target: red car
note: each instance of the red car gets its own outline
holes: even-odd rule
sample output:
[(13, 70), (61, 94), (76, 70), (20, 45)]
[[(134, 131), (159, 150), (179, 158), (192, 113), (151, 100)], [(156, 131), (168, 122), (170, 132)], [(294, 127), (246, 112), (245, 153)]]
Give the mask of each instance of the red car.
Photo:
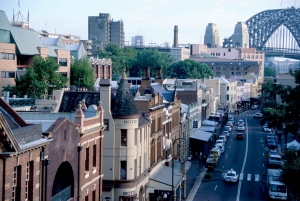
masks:
[(243, 140), (244, 138), (242, 133), (237, 133), (236, 138), (236, 139), (240, 140), (239, 139)]

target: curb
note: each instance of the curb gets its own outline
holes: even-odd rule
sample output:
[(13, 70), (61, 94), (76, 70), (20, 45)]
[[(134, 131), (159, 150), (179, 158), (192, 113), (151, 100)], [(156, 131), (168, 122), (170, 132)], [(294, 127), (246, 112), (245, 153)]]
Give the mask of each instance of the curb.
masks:
[(205, 168), (203, 172), (201, 172), (194, 185), (189, 194), (185, 200), (186, 201), (192, 201), (194, 198), (197, 191), (200, 186), (203, 179), (207, 171), (207, 168)]

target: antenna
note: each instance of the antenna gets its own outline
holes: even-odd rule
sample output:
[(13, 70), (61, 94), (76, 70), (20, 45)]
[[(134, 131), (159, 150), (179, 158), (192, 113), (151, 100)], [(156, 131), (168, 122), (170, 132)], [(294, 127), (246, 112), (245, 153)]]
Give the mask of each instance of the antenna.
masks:
[(45, 20), (45, 29), (47, 32), (47, 20)]
[(18, 5), (20, 11), (20, 0), (18, 0)]

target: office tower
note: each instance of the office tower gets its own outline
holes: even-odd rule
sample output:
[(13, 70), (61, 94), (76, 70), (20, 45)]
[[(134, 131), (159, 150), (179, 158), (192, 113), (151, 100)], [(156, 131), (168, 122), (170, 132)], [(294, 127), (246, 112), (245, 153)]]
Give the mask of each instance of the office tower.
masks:
[(136, 36), (132, 37), (131, 44), (133, 46), (145, 46), (146, 45), (145, 42), (145, 37), (141, 35)]

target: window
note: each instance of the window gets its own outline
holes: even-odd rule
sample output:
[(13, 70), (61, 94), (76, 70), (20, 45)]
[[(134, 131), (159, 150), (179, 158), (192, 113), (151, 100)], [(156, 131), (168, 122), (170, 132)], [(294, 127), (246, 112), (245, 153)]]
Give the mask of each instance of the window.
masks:
[(241, 72), (236, 72), (236, 75), (241, 75)]
[(15, 78), (15, 72), (11, 71), (2, 71), (1, 74), (1, 78)]
[(95, 143), (93, 146), (93, 167), (94, 167), (98, 166), (96, 165), (97, 157), (97, 146)]
[(92, 193), (92, 201), (96, 201), (96, 192), (95, 189)]
[(89, 148), (86, 148), (86, 152), (85, 163), (85, 171), (89, 171)]
[(238, 63), (238, 65), (241, 65), (241, 63)]
[(233, 63), (230, 63), (228, 64), (233, 65)]
[(62, 76), (67, 77), (67, 72), (59, 72)]
[(234, 70), (234, 67), (230, 67), (230, 70)]
[(220, 73), (221, 72), (216, 72), (216, 76), (217, 74), (219, 77)]
[(65, 58), (59, 58), (59, 62), (60, 66), (67, 66), (67, 59)]
[(214, 63), (211, 63), (211, 65), (214, 65)]
[(105, 131), (109, 131), (109, 119), (104, 119), (104, 125), (107, 127), (103, 130)]
[(225, 57), (225, 52), (224, 55)]
[(64, 140), (66, 140), (66, 130), (64, 130)]
[(33, 161), (29, 161), (31, 162), (27, 162), (26, 171), (26, 176), (25, 185), (26, 183), (25, 190), (25, 198), (29, 200), (33, 200)]
[(1, 59), (8, 60), (14, 60), (15, 56), (14, 54), (10, 53), (3, 53), (2, 51), (1, 55)]
[(226, 99), (229, 100), (229, 95), (226, 95)]
[(231, 72), (231, 75), (234, 75), (234, 72)]
[(224, 65), (228, 65), (227, 61), (226, 63), (225, 61)]
[(226, 71), (228, 69), (225, 67), (223, 67), (223, 70)]
[(142, 136), (142, 130), (144, 129), (140, 129), (140, 143), (142, 143), (142, 138), (143, 134)]
[(212, 68), (211, 66), (211, 70), (214, 70), (213, 66)]
[(240, 67), (235, 68), (238, 70), (240, 70)]
[(127, 161), (120, 161), (120, 179), (125, 179), (128, 177), (126, 176), (127, 172), (126, 171)]
[(18, 201), (22, 199), (20, 198), (21, 192), (21, 166), (16, 166), (15, 168), (14, 166), (13, 175), (12, 192), (12, 201)]
[(127, 130), (125, 129), (121, 129), (121, 146), (127, 146)]
[(243, 67), (245, 68), (243, 69), (247, 71), (249, 69), (247, 67)]
[(216, 67), (216, 70), (220, 70), (220, 67)]
[(219, 62), (216, 62), (216, 65), (219, 65)]
[(229, 91), (229, 86), (227, 86), (227, 91)]

